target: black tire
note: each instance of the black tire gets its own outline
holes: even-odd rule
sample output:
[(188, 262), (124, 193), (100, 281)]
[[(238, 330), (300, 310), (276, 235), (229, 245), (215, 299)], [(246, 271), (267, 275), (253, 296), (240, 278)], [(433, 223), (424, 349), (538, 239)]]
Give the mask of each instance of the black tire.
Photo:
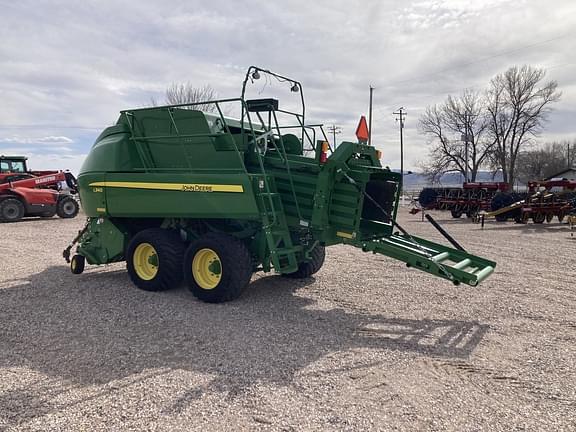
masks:
[(457, 209), (453, 208), (451, 210), (451, 214), (453, 218), (461, 218), (461, 217), (463, 213), (461, 209)]
[(545, 220), (545, 213), (541, 212), (537, 212), (539, 213), (533, 213), (532, 216), (533, 223), (538, 224), (542, 224)]
[(511, 194), (502, 192), (498, 192), (500, 193), (495, 194), (491, 201), (491, 211), (495, 211), (508, 206), (514, 203), (514, 198)]
[[(239, 297), (249, 283), (252, 273), (252, 260), (249, 250), (242, 242), (228, 235), (220, 233), (209, 233), (190, 244), (185, 254), (183, 267), (184, 277), (188, 287), (195, 297), (203, 301), (211, 303), (219, 303), (233, 300)], [(216, 265), (218, 270), (214, 271), (208, 281), (202, 279), (200, 267), (204, 264), (207, 272), (213, 272), (206, 265)], [(202, 255), (215, 256), (211, 261), (204, 263)], [(211, 282), (213, 286), (208, 285), (207, 282)]]
[(478, 212), (478, 210), (476, 209), (474, 210), (470, 210), (466, 211), (466, 217), (469, 218), (473, 219), (477, 218)]
[(317, 245), (310, 253), (311, 259), (308, 261), (300, 263), (297, 271), (292, 273), (283, 274), (283, 276), (296, 279), (307, 278), (311, 276), (320, 270), (325, 260), (325, 247), (321, 245)]
[(77, 254), (72, 257), (70, 264), (70, 268), (72, 273), (75, 274), (82, 274), (85, 268), (85, 257)]
[(72, 218), (76, 217), (79, 211), (79, 205), (77, 201), (73, 198), (69, 196), (64, 196), (59, 198), (57, 206), (56, 214), (61, 218)]
[(418, 201), (422, 208), (435, 208), (438, 196), (438, 190), (431, 188), (424, 188), (419, 195)]
[[(133, 237), (127, 247), (125, 255), (128, 273), (133, 283), (139, 288), (146, 291), (163, 291), (178, 286), (182, 280), (182, 263), (185, 247), (178, 232), (159, 228), (150, 228), (139, 232)], [(143, 269), (143, 262), (137, 258), (144, 258), (144, 250), (147, 244), (152, 247), (152, 252), (147, 261), (151, 266), (151, 270)], [(154, 257), (156, 264), (149, 262)]]
[(0, 221), (5, 222), (15, 222), (23, 218), (25, 214), (25, 208), (23, 203), (19, 199), (13, 198), (8, 198), (0, 201)]

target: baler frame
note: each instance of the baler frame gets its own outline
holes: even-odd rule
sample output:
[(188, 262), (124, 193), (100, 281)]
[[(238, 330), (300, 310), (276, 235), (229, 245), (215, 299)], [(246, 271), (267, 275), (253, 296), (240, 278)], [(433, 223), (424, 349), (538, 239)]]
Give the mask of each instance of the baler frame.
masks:
[[(151, 243), (167, 251), (182, 251), (183, 243), (189, 245), (184, 260), (188, 265), (198, 251), (226, 244), (254, 271), (261, 270), (290, 275), (309, 275), (319, 270), (324, 258), (324, 246), (346, 244), (401, 260), (408, 265), (457, 283), (475, 286), (493, 272), (496, 263), (412, 236), (395, 223), (402, 181), (401, 175), (381, 166), (378, 151), (364, 142), (343, 142), (336, 148), (331, 147), (322, 125), (307, 125), (301, 84), (295, 80), (252, 66), (244, 79), (241, 97), (120, 111), (119, 122), (102, 133), (92, 150), (94, 155), (85, 162), (80, 178), (82, 198), (89, 218), (87, 227), (78, 238), (76, 261), (72, 259), (72, 272), (80, 273), (85, 257), (89, 264), (102, 264), (127, 260), (130, 276), (140, 288), (153, 290), (166, 289), (174, 280), (168, 273), (156, 286), (137, 275), (136, 267), (159, 266), (145, 261), (141, 252), (134, 256), (141, 243), (147, 252)], [(276, 99), (245, 100), (246, 84), (255, 73), (268, 73), (300, 92), (302, 111), (296, 112), (279, 109)], [(224, 301), (238, 295), (229, 291), (220, 296), (204, 293), (196, 287), (192, 292), (208, 301)], [(240, 120), (226, 118), (224, 104), (239, 104)], [(295, 118), (297, 124), (280, 124), (279, 115)], [(214, 256), (204, 251), (201, 260), (215, 260)], [(282, 133), (289, 129), (297, 129), (300, 136)], [(214, 107), (214, 113), (201, 112), (204, 106)], [(192, 286), (197, 285), (188, 273), (183, 273)], [(304, 151), (314, 151), (314, 157), (306, 157)], [(178, 195), (191, 190), (200, 194)], [(241, 280), (249, 277), (242, 269)], [(404, 234), (394, 233), (395, 226)], [(169, 271), (180, 271), (177, 265)]]

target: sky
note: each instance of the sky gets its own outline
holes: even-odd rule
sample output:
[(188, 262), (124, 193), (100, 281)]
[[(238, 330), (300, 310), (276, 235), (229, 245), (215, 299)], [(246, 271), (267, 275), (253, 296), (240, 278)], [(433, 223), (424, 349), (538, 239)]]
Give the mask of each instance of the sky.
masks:
[[(449, 94), (458, 95), (465, 89), (483, 90), (493, 76), (514, 65), (526, 64), (547, 69), (547, 79), (557, 80), (562, 95), (538, 141), (576, 139), (576, 3), (572, 0), (413, 0), (314, 1), (288, 0), (276, 3), (268, 0), (154, 1), (92, 0), (74, 1), (0, 1), (0, 154), (27, 155), (32, 169), (69, 169), (76, 173), (98, 134), (116, 121), (120, 110), (149, 105), (151, 99), (162, 100), (165, 89), (172, 83), (190, 82), (195, 86), (211, 85), (222, 98), (239, 97), (246, 69), (254, 64), (302, 82), (308, 122), (340, 125), (342, 132), (336, 139), (355, 141), (354, 134), (360, 116), (368, 114), (370, 85), (374, 87), (372, 143), (383, 152), (382, 162), (393, 168), (400, 167), (399, 130), (393, 114), (400, 106), (406, 108), (404, 166), (415, 170), (426, 159), (429, 143), (417, 130), (418, 119), (426, 107), (443, 102)], [(291, 106), (294, 98), (286, 86), (261, 80), (250, 87), (250, 97), (274, 92), (282, 107)]]

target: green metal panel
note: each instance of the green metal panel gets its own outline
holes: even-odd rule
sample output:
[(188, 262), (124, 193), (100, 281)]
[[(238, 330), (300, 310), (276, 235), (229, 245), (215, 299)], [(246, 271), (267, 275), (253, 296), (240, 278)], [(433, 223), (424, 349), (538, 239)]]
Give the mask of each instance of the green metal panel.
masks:
[(119, 261), (123, 259), (123, 255), (128, 235), (109, 219), (103, 218), (91, 218), (89, 221), (89, 228), (82, 237), (79, 243), (78, 253), (86, 257), (89, 264), (104, 264)]
[(93, 172), (82, 174), (78, 177), (80, 199), (82, 204), (82, 208), (88, 217), (93, 217), (108, 215), (106, 200), (106, 188), (99, 186), (91, 186), (89, 185), (100, 181), (105, 177), (104, 173)]
[(259, 219), (259, 212), (255, 200), (250, 177), (246, 174), (222, 174), (216, 172), (199, 174), (177, 173), (107, 173), (104, 181), (93, 181), (88, 186), (92, 188), (103, 188), (105, 192), (107, 213), (115, 217), (158, 217)]
[(80, 174), (85, 173), (100, 173), (121, 171), (132, 171), (144, 165), (135, 147), (129, 140), (130, 136), (129, 128), (123, 124), (118, 125), (107, 128), (103, 132), (97, 139), (85, 160), (80, 170)]
[(146, 167), (153, 169), (175, 169), (208, 170), (213, 169), (222, 170), (229, 169), (244, 170), (242, 154), (223, 150), (229, 150), (234, 148), (234, 140), (219, 127), (214, 125), (210, 126), (202, 111), (172, 108), (152, 108), (143, 110), (126, 111), (122, 120), (131, 127), (133, 133), (132, 140), (141, 150), (145, 156)]

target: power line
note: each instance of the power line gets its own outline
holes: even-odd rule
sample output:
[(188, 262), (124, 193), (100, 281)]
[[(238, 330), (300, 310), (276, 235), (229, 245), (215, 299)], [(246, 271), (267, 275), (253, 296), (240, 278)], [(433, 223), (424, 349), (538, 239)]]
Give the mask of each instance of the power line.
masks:
[(402, 106), (395, 112), (393, 112), (393, 115), (397, 115), (396, 120), (397, 121), (399, 121), (400, 137), (400, 150), (401, 168), (400, 172), (403, 180), (403, 138), (404, 120), (407, 114)]
[(335, 150), (337, 146), (336, 138), (336, 134), (338, 134), (342, 133), (342, 128), (339, 126), (333, 124), (326, 129), (333, 134), (333, 149)]

